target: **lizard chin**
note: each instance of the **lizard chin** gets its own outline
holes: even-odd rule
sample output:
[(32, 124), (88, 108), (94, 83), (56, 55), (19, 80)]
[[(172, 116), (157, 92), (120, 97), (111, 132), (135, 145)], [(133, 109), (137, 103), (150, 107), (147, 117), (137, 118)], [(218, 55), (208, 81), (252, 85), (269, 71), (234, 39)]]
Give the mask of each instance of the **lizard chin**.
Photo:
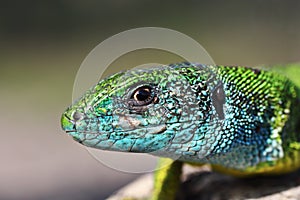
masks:
[(107, 132), (97, 132), (83, 131), (79, 131), (75, 129), (71, 130), (66, 130), (66, 133), (76, 141), (80, 143), (85, 142), (91, 139), (95, 139), (98, 138), (100, 142), (106, 140), (118, 140), (126, 138), (127, 135), (131, 138), (136, 138), (136, 139), (145, 137), (147, 135), (153, 135), (160, 134), (164, 133), (167, 129), (166, 125), (163, 124), (161, 125), (143, 128), (127, 129), (127, 130), (112, 132), (111, 133)]

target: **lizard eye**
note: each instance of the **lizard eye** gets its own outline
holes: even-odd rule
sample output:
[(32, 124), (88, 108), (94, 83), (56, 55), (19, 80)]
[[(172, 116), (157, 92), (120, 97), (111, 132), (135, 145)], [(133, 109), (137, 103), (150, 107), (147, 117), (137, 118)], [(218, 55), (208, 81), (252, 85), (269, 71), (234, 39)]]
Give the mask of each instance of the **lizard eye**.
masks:
[(154, 96), (151, 90), (151, 87), (147, 86), (143, 86), (138, 88), (132, 93), (131, 99), (133, 100), (132, 102), (134, 106), (144, 106), (149, 104), (153, 102)]

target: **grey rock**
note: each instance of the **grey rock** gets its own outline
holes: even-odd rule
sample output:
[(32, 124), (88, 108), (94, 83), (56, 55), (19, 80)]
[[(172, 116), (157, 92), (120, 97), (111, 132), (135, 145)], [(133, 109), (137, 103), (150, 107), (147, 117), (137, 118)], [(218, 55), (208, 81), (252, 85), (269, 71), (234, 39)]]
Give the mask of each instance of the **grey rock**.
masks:
[[(204, 200), (255, 200), (300, 200), (300, 170), (289, 174), (276, 176), (265, 176), (246, 178), (237, 178), (213, 172), (206, 168), (202, 168), (199, 172), (199, 168), (189, 167), (184, 167), (181, 185), (177, 196), (177, 200), (195, 200), (199, 199)], [(108, 199), (111, 200), (136, 199), (149, 199), (153, 186), (152, 174), (147, 174), (118, 191)]]

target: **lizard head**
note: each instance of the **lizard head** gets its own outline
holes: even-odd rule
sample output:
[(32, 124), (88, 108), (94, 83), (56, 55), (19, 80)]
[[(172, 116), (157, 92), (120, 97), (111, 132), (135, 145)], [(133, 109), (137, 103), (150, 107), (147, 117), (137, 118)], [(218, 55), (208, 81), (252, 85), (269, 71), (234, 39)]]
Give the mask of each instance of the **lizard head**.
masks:
[(240, 67), (215, 66), (185, 63), (178, 64), (148, 69), (136, 69), (117, 73), (101, 81), (89, 90), (63, 113), (61, 120), (62, 128), (77, 141), (84, 145), (100, 149), (117, 151), (150, 153), (156, 155), (203, 163), (207, 162), (236, 169), (244, 169), (248, 166), (253, 166), (260, 162), (267, 162), (282, 158), (284, 154), (281, 136), (287, 134), (281, 130), (294, 130), (288, 118), (291, 112), (290, 108), (297, 107), (298, 103), (297, 94), (295, 88), (288, 80), (283, 77), (276, 76), (272, 73)]
[[(117, 73), (101, 81), (89, 90), (76, 102), (63, 113), (61, 120), (62, 128), (77, 141), (84, 145), (100, 149), (117, 151), (132, 152), (157, 152), (169, 148), (171, 144), (176, 146), (190, 141), (194, 135), (198, 130), (198, 125), (203, 119), (207, 117), (206, 112), (210, 111), (209, 96), (209, 92), (205, 85), (202, 85), (201, 106), (195, 94), (200, 88), (193, 88), (192, 79), (188, 79), (187, 75), (194, 74), (192, 67), (175, 67), (173, 66), (166, 66), (148, 69), (136, 69)], [(207, 97), (207, 105), (205, 102)]]

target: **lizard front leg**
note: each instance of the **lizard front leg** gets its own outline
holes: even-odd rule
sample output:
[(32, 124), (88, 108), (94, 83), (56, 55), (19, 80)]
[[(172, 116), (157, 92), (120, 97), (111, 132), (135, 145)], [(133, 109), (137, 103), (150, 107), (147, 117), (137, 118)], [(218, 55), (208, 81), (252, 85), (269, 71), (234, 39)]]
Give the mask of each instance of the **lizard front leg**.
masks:
[(168, 200), (175, 199), (180, 183), (180, 178), (181, 176), (183, 163), (179, 161), (174, 161), (170, 159), (165, 158), (161, 158), (158, 165), (158, 169), (155, 173), (154, 180), (154, 188), (153, 195), (151, 199), (152, 200)]

